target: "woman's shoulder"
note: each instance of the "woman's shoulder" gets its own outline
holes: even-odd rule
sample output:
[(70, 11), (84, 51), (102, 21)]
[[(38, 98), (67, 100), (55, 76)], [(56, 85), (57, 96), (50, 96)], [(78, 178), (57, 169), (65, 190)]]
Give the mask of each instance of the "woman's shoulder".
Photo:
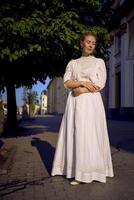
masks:
[(76, 59), (70, 59), (72, 60), (68, 61), (68, 64), (70, 64), (74, 63)]
[(68, 62), (73, 63), (80, 59), (81, 58), (74, 58), (72, 59)]
[(71, 59), (70, 62), (69, 60), (66, 66), (66, 68), (73, 68), (73, 67), (75, 63), (75, 59)]
[(95, 59), (96, 61), (96, 65), (100, 67), (102, 66), (103, 68), (105, 66), (105, 62), (104, 59), (96, 57)]
[(70, 65), (72, 65), (74, 61), (74, 59), (72, 59), (68, 61), (67, 66)]
[(75, 58), (71, 59), (68, 63), (68, 65), (73, 66), (76, 64), (79, 59), (80, 58), (77, 58), (73, 59)]
[(104, 59), (97, 57), (95, 57), (95, 60), (98, 62), (104, 62)]

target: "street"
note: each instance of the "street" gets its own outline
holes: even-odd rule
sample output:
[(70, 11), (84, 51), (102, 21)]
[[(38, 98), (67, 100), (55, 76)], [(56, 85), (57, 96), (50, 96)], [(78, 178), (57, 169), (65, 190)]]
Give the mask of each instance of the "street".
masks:
[(134, 200), (134, 123), (129, 121), (108, 121), (108, 127), (114, 171), (114, 178), (107, 178), (107, 184), (95, 181), (89, 184), (81, 184), (76, 186), (72, 186), (68, 183), (71, 181), (62, 176), (51, 177), (50, 172), (51, 174), (52, 163), (54, 155), (58, 134), (59, 127), (61, 122), (62, 116), (58, 115), (47, 115), (45, 116), (38, 116), (30, 120), (25, 120), (20, 123), (20, 130), (15, 132), (10, 133), (10, 136), (2, 135), (0, 142), (3, 148), (16, 147), (16, 150), (12, 159), (12, 160), (7, 168), (0, 171), (0, 190), (1, 200), (29, 200), (27, 199), (36, 200), (105, 200)]

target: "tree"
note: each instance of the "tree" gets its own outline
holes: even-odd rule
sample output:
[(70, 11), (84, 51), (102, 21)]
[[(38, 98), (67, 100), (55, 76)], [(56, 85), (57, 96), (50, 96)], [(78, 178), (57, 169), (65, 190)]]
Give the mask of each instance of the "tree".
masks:
[(64, 72), (67, 62), (72, 58), (78, 57), (79, 51), (76, 42), (81, 33), (88, 30), (96, 32), (100, 41), (96, 53), (101, 56), (103, 55), (107, 46), (109, 39), (106, 22), (109, 17), (105, 18), (109, 12), (109, 4), (112, 0), (98, 1), (100, 0), (26, 0), (1, 0), (0, 5), (0, 65), (2, 66), (0, 70), (0, 91), (6, 86), (8, 99), (8, 126), (13, 129), (16, 125), (16, 111), (15, 92), (15, 88), (22, 86), (30, 86), (38, 81), (44, 82), (47, 75), (51, 77), (56, 76), (62, 76)]
[(24, 88), (24, 93), (23, 97), (24, 105), (28, 105), (29, 110), (28, 111), (29, 117), (30, 119), (31, 115), (32, 117), (35, 111), (35, 105), (37, 104), (38, 100), (38, 96), (37, 92), (32, 90), (33, 89)]

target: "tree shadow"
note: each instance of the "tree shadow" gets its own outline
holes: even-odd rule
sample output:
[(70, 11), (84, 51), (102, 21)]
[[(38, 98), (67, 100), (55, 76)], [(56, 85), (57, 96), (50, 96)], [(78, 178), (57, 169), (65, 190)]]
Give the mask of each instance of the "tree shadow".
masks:
[[(32, 135), (36, 135), (47, 132), (50, 132), (50, 134), (57, 133), (59, 132), (59, 130), (62, 118), (62, 115), (47, 115), (43, 116), (38, 116), (32, 119), (28, 120), (23, 120), (20, 122), (20, 126), (18, 130), (11, 131), (1, 134), (0, 138), (20, 137), (22, 136), (25, 137)], [(123, 149), (127, 151), (134, 152), (134, 127), (133, 122), (116, 121), (112, 120), (108, 120), (108, 128), (110, 143), (112, 146), (118, 149)]]
[(49, 177), (41, 177), (43, 178), (36, 179), (29, 181), (26, 179), (22, 180), (18, 180), (12, 181), (8, 183), (0, 184), (0, 193), (1, 191), (0, 197), (9, 196), (9, 195), (19, 191), (22, 191), (28, 188), (30, 187), (28, 186), (39, 186), (37, 185), (42, 186), (40, 185), (44, 186), (44, 182), (49, 179), (51, 178)]
[(41, 139), (39, 138), (35, 138), (37, 137), (31, 139), (34, 139), (31, 141), (31, 145), (37, 148), (37, 149), (42, 160), (44, 165), (46, 168), (49, 175), (51, 176), (52, 165), (54, 157), (55, 149), (51, 144), (46, 141), (39, 140)]
[(35, 135), (45, 132), (54, 132), (54, 133), (59, 131), (60, 123), (61, 125), (62, 115), (48, 115), (46, 116), (40, 116), (30, 119), (21, 120), (21, 121), (17, 129), (15, 130), (6, 131), (1, 134), (2, 139), (3, 138), (18, 137), (26, 136)]

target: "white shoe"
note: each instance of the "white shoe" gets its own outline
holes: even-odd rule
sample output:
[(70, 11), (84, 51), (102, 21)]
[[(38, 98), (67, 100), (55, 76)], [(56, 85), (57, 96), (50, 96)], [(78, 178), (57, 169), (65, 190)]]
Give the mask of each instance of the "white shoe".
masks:
[(69, 183), (72, 185), (76, 185), (80, 184), (80, 182), (76, 180), (74, 180)]

